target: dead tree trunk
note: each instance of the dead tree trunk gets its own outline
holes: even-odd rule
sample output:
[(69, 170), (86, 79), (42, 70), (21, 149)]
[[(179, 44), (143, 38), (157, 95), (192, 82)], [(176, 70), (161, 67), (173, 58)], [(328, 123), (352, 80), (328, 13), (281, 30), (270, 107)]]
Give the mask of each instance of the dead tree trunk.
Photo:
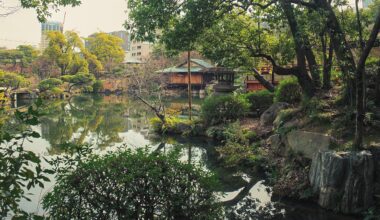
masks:
[(158, 107), (156, 107), (151, 104), (147, 101), (141, 97), (137, 95), (136, 96), (136, 97), (149, 107), (153, 110), (156, 115), (161, 121), (164, 124), (166, 124), (166, 118), (164, 113), (161, 113), (164, 111), (164, 107), (161, 105)]

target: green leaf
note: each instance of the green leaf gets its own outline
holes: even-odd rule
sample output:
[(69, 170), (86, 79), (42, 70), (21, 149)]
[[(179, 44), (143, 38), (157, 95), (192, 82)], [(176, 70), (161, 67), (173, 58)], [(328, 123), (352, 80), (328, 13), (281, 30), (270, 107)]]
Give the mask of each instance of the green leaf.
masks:
[(36, 138), (40, 138), (41, 137), (39, 133), (34, 131), (31, 133), (31, 137)]

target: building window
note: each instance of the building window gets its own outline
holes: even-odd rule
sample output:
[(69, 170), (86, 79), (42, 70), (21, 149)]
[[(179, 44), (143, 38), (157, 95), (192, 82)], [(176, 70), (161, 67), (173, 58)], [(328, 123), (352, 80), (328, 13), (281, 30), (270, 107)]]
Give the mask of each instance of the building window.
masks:
[(132, 52), (132, 56), (135, 56), (137, 54), (133, 53)]
[(137, 49), (141, 49), (141, 46), (137, 46)]
[(137, 56), (140, 56), (141, 54), (141, 52), (139, 52), (138, 51)]

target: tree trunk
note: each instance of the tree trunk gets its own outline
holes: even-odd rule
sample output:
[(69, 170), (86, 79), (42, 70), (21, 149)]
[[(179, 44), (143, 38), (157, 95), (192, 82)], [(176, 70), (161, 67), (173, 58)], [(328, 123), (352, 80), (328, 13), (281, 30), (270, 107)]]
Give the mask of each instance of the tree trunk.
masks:
[(315, 87), (320, 87), (321, 85), (320, 75), (320, 71), (314, 54), (311, 47), (308, 37), (304, 35), (303, 38), (304, 44), (303, 49), (304, 47), (305, 54), (310, 71), (313, 81)]
[(345, 80), (347, 85), (346, 89), (345, 94), (350, 104), (353, 105), (354, 103), (354, 96), (356, 88), (354, 75), (356, 71), (356, 67), (353, 54), (346, 40), (345, 35), (340, 25), (333, 9), (330, 3), (325, 0), (315, 0), (317, 7), (321, 9), (326, 13), (325, 16), (327, 16), (327, 27), (329, 30), (330, 36), (335, 53), (339, 65), (344, 75)]
[(331, 88), (331, 71), (332, 65), (333, 51), (333, 47), (331, 39), (329, 42), (329, 46), (327, 48), (327, 37), (325, 33), (324, 32), (321, 36), (322, 51), (323, 57), (323, 89), (328, 90)]
[[(304, 40), (298, 26), (294, 12), (292, 7), (290, 3), (285, 0), (281, 0), (280, 5), (283, 10), (288, 21), (289, 26), (292, 33), (296, 49), (298, 72), (297, 74), (293, 74), (298, 78), (300, 85), (305, 93), (305, 95), (309, 97), (313, 97), (315, 93), (315, 86), (312, 79), (307, 72), (306, 65), (306, 59), (305, 61), (306, 54)], [(309, 50), (308, 57), (310, 58), (310, 62), (313, 63), (312, 58)]]
[(190, 55), (190, 51), (189, 49), (187, 58), (188, 68), (188, 93), (189, 109), (189, 119), (192, 120), (192, 93), (191, 88), (192, 90), (191, 73), (191, 62)]
[(356, 74), (356, 85), (357, 89), (356, 98), (357, 102), (356, 103), (356, 108), (357, 112), (356, 119), (356, 127), (355, 132), (354, 149), (358, 150), (363, 147), (363, 132), (365, 112), (364, 103), (364, 86), (363, 88), (364, 83), (365, 63), (368, 56), (376, 40), (380, 27), (380, 14), (378, 14), (376, 20), (375, 24), (372, 30), (369, 40), (368, 40), (359, 60), (357, 69)]
[(253, 75), (267, 90), (271, 92), (274, 92), (274, 85), (269, 82), (254, 68), (252, 68), (253, 74)]

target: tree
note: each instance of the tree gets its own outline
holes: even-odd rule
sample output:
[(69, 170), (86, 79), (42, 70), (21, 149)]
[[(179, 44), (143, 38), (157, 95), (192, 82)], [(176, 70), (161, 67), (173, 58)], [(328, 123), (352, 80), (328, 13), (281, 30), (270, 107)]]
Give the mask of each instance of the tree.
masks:
[[(252, 16), (242, 15), (237, 10), (236, 12), (226, 15), (203, 33), (198, 43), (198, 50), (207, 57), (220, 65), (232, 68), (239, 68), (244, 71), (251, 72), (268, 90), (273, 91), (273, 86), (270, 82), (266, 82), (254, 68), (263, 59), (255, 57), (256, 51), (269, 55), (275, 59), (281, 64), (285, 65), (293, 61), (295, 56), (294, 44), (288, 30), (281, 27), (281, 21), (276, 24), (263, 17), (257, 17), (253, 20)], [(260, 27), (260, 22), (265, 22), (268, 27)]]
[(365, 64), (371, 50), (378, 36), (380, 28), (380, 5), (378, 6), (379, 12), (377, 16), (375, 24), (372, 29), (372, 31), (368, 40), (365, 44), (365, 46), (362, 51), (360, 57), (357, 67), (356, 74), (356, 83), (357, 88), (356, 99), (357, 100), (356, 107), (357, 114), (356, 115), (356, 125), (355, 134), (354, 149), (361, 149), (363, 146), (364, 125), (365, 109), (364, 91), (365, 87), (364, 86)]
[(11, 72), (7, 72), (0, 70), (0, 87), (4, 87), (5, 89), (5, 93), (7, 93), (11, 91), (11, 90), (15, 90), (23, 86), (25, 86), (29, 83), (28, 82), (23, 76), (16, 73)]
[(125, 53), (122, 47), (122, 40), (115, 36), (100, 32), (95, 34), (87, 39), (89, 44), (89, 49), (88, 47), (89, 52), (95, 55), (105, 68), (107, 72), (111, 72), (112, 68), (121, 63), (124, 59)]
[(84, 57), (86, 56), (82, 55), (88, 53), (85, 49), (83, 44), (80, 38), (77, 33), (68, 31), (64, 34), (57, 32), (48, 32), (49, 43), (48, 47), (45, 49), (44, 54), (46, 57), (51, 59), (60, 69), (61, 76), (68, 74), (74, 74), (80, 72), (89, 72), (88, 67), (88, 63)]
[(38, 87), (40, 92), (44, 92), (49, 90), (53, 90), (53, 89), (58, 87), (62, 85), (62, 80), (55, 78), (48, 78), (50, 79), (43, 80), (39, 83)]
[(28, 68), (32, 63), (38, 56), (38, 51), (33, 48), (32, 46), (28, 45), (19, 45), (17, 48), (21, 55), (20, 60), (21, 73), (23, 73), (23, 69)]
[(78, 73), (74, 75), (66, 75), (61, 77), (62, 81), (65, 82), (69, 83), (68, 92), (71, 93), (71, 90), (75, 87), (82, 87), (82, 89), (87, 90), (91, 90), (92, 92), (92, 88), (91, 86), (95, 80), (95, 78), (92, 74), (84, 73)]
[(58, 77), (60, 74), (60, 70), (55, 64), (53, 60), (45, 54), (44, 54), (40, 56), (32, 63), (32, 72), (38, 76), (40, 80), (43, 80), (52, 77)]
[[(299, 28), (294, 11), (293, 7), (289, 2), (281, 1), (271, 1), (266, 4), (261, 4), (249, 1), (185, 1), (179, 4), (175, 1), (168, 1), (164, 3), (156, 3), (152, 1), (129, 0), (129, 6), (131, 10), (129, 17), (133, 23), (127, 26), (138, 36), (147, 39), (156, 39), (156, 29), (162, 29), (160, 37), (168, 46), (177, 48), (186, 45), (182, 42), (187, 42), (199, 40), (199, 36), (227, 14), (235, 12), (251, 16), (252, 7), (256, 7), (264, 9), (270, 8), (272, 10), (278, 7), (282, 10), (283, 15), (288, 24), (293, 37), (297, 59), (297, 67), (285, 68), (280, 67), (270, 55), (263, 54), (250, 45), (249, 50), (252, 56), (265, 58), (272, 63), (274, 72), (281, 75), (295, 75), (299, 81), (306, 94), (310, 96), (314, 95), (316, 85), (319, 80), (319, 74), (316, 65), (316, 60), (307, 37)], [(307, 73), (306, 64), (309, 64), (311, 71), (311, 76)], [(148, 11), (152, 15), (148, 17), (142, 15)]]
[(16, 67), (17, 63), (21, 61), (22, 55), (19, 50), (13, 49), (9, 50), (5, 49), (0, 49), (0, 62), (2, 65), (6, 65), (10, 64), (14, 66), (12, 67)]

